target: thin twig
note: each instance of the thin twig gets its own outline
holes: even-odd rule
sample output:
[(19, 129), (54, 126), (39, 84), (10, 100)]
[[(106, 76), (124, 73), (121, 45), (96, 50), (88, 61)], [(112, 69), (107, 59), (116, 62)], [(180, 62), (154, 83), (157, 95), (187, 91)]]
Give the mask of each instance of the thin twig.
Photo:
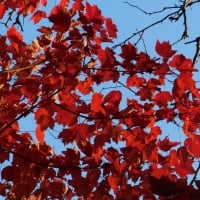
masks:
[(40, 161), (30, 159), (30, 157), (25, 156), (19, 153), (9, 149), (6, 147), (4, 147), (0, 146), (0, 150), (13, 154), (13, 155), (18, 157), (27, 162), (36, 164), (38, 166), (48, 168), (53, 168), (65, 170), (91, 170), (101, 168), (103, 167), (98, 165), (84, 167), (78, 166), (63, 165), (57, 164), (58, 165), (54, 164), (51, 164), (51, 159), (46, 162), (47, 163), (43, 162), (38, 162)]
[(197, 177), (198, 175), (199, 170), (200, 172), (200, 161), (199, 164), (196, 170), (195, 171), (194, 177), (192, 179), (189, 185), (191, 186), (191, 184), (192, 186)]
[(171, 16), (177, 13), (177, 11), (173, 12), (167, 15), (161, 19), (147, 26), (139, 31), (134, 33), (124, 40), (124, 41), (117, 44), (112, 47), (114, 49), (124, 44), (130, 40), (137, 35), (138, 35), (143, 32), (156, 25), (160, 23), (161, 23), (167, 19)]
[(150, 15), (160, 13), (166, 10), (172, 9), (176, 9), (180, 7), (180, 6), (175, 5), (173, 6), (165, 7), (162, 9), (157, 11), (149, 12), (146, 11), (137, 6), (134, 5), (128, 2), (123, 2), (125, 3), (132, 7), (136, 8), (137, 9), (145, 14)]

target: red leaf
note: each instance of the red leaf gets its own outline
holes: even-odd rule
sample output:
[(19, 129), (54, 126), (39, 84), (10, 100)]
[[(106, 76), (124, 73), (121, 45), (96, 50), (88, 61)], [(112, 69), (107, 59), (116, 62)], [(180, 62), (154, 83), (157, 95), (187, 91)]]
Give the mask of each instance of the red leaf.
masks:
[(200, 145), (200, 136), (198, 135), (194, 135), (190, 138), (188, 138), (184, 141), (186, 142), (184, 143), (189, 152), (191, 153), (196, 157), (200, 157), (200, 147), (199, 149)]
[(192, 60), (190, 59), (186, 59), (185, 56), (184, 57), (182, 54), (178, 55), (173, 56), (172, 62), (171, 60), (169, 64), (173, 67), (179, 70), (180, 71), (193, 71), (194, 69), (192, 62)]
[(103, 114), (104, 115), (106, 115), (105, 110), (102, 105), (102, 101), (103, 95), (99, 93), (94, 93), (92, 97), (91, 106), (91, 110), (95, 112), (95, 113), (99, 113), (99, 112)]
[(146, 78), (140, 77), (139, 76), (135, 74), (133, 75), (128, 77), (126, 83), (127, 87), (130, 87), (128, 88), (133, 87), (139, 87), (144, 84), (145, 84), (146, 80), (144, 79)]
[(112, 91), (106, 95), (103, 100), (103, 104), (107, 104), (109, 106), (107, 107), (117, 108), (119, 106), (122, 96), (121, 92), (119, 91)]
[(60, 0), (59, 6), (63, 8), (67, 7), (65, 6), (68, 5), (69, 1), (70, 0)]
[(163, 92), (158, 93), (155, 95), (154, 100), (158, 106), (166, 106), (168, 102), (172, 100), (172, 96), (171, 96), (170, 92), (166, 91), (161, 91)]
[(113, 189), (114, 193), (117, 193), (118, 191), (118, 185), (120, 180), (118, 176), (114, 175), (110, 175), (108, 178), (108, 182), (112, 189)]
[(41, 4), (45, 6), (47, 5), (47, 0), (41, 0)]
[(6, 9), (5, 5), (1, 3), (0, 4), (0, 18), (1, 20), (4, 16)]
[(158, 41), (156, 43), (156, 48), (155, 46), (156, 51), (159, 55), (163, 57), (163, 61), (165, 62), (177, 51), (175, 51), (171, 49), (171, 44), (170, 46), (169, 42), (163, 41), (165, 42), (161, 43)]
[(71, 20), (70, 17), (69, 13), (63, 10), (61, 7), (57, 6), (53, 8), (51, 12), (49, 17), (48, 17), (50, 21), (54, 24), (52, 28), (57, 31), (63, 32), (61, 31), (67, 31), (69, 28)]
[(121, 49), (122, 53), (120, 55), (121, 57), (129, 61), (133, 60), (131, 59), (136, 59), (136, 55), (137, 51), (136, 47), (129, 42), (127, 43), (129, 44), (125, 44), (121, 46)]
[(42, 144), (44, 143), (44, 131), (41, 130), (41, 126), (39, 125), (37, 125), (36, 130), (36, 137), (38, 141)]
[(84, 8), (82, 1), (75, 1), (72, 7), (73, 12), (83, 10)]
[(98, 19), (103, 19), (102, 14), (101, 16), (101, 11), (100, 10), (97, 6), (89, 4), (90, 3), (86, 2), (86, 13), (87, 17), (91, 20)]
[(173, 142), (169, 141), (169, 138), (167, 137), (165, 137), (165, 139), (161, 141), (161, 140), (158, 141), (158, 145), (161, 150), (164, 151), (168, 151), (173, 147), (177, 146), (177, 145), (181, 143), (179, 142)]
[(86, 81), (79, 81), (78, 85), (77, 86), (78, 89), (82, 94), (86, 95), (90, 93), (91, 91), (92, 93), (92, 87), (93, 81), (91, 77), (88, 77), (84, 80)]
[(46, 17), (46, 13), (43, 11), (37, 10), (39, 11), (37, 11), (32, 15), (31, 19), (31, 21), (32, 19), (35, 24), (39, 22), (41, 19)]
[(99, 162), (101, 159), (104, 152), (105, 151), (101, 148), (103, 147), (95, 147), (94, 151), (93, 149), (93, 154), (92, 155), (94, 158), (96, 162), (96, 163), (100, 163)]
[(21, 45), (23, 42), (23, 37), (17, 30), (13, 25), (7, 32), (7, 37), (8, 37), (10, 41), (12, 46), (14, 47), (17, 52), (19, 52), (19, 49)]
[(111, 18), (106, 18), (106, 27), (108, 31), (108, 33), (110, 37), (117, 38), (117, 30), (118, 32), (116, 25), (114, 24), (113, 23)]
[(70, 112), (68, 112), (60, 108), (57, 109), (57, 115), (56, 113), (55, 119), (57, 123), (65, 126), (67, 125), (70, 126), (76, 123), (77, 123), (77, 115)]
[(52, 31), (51, 28), (43, 26), (40, 26), (37, 30), (42, 33), (50, 33)]

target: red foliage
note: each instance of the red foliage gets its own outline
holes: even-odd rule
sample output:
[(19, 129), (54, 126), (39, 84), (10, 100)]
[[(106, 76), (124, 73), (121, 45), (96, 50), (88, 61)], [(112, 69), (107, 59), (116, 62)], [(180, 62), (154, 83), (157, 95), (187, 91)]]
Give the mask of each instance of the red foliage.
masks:
[[(110, 18), (104, 17), (97, 6), (81, 0), (61, 0), (49, 13), (41, 7), (47, 5), (47, 0), (18, 1), (8, 0), (0, 3), (0, 19), (8, 18), (8, 13), (11, 9), (17, 16), (30, 19), (33, 26), (38, 25), (38, 37), (31, 43), (24, 42), (23, 35), (14, 25), (8, 28), (6, 34), (0, 36), (0, 152), (1, 173), (0, 195), (7, 199), (70, 199), (74, 197), (82, 199), (115, 199), (138, 199), (142, 196), (146, 199), (155, 199), (156, 194), (161, 199), (199, 199), (200, 184), (197, 180), (197, 173), (200, 167), (193, 165), (200, 159), (200, 137), (197, 133), (200, 122), (200, 94), (193, 75), (197, 71), (190, 60), (175, 52), (167, 41), (162, 42), (156, 41), (155, 50), (162, 59), (156, 59), (147, 54), (138, 50), (135, 45), (129, 42), (121, 45), (121, 50), (117, 51), (108, 45), (117, 37), (117, 27)], [(172, 124), (181, 126), (185, 141), (172, 141), (171, 136), (181, 131), (175, 128), (164, 135), (163, 130)], [(34, 121), (29, 120), (34, 130), (24, 130), (22, 119), (34, 115)], [(170, 84), (167, 85), (168, 78), (172, 73)], [(49, 26), (43, 24), (49, 19)], [(187, 180), (188, 175), (194, 178)]]

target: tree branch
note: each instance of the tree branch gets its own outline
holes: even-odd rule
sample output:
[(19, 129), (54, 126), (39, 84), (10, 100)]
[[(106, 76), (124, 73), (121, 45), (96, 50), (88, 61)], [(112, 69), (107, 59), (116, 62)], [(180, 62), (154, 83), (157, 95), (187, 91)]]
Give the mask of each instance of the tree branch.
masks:
[[(90, 170), (99, 168), (103, 168), (101, 166), (97, 165), (85, 167), (75, 166), (65, 166), (61, 165), (49, 164), (44, 162), (40, 162), (35, 160), (30, 159), (29, 157), (23, 156), (23, 155), (19, 153), (9, 149), (5, 147), (0, 146), (0, 148), (2, 151), (10, 153), (27, 162), (37, 164), (35, 165), (47, 168), (53, 168), (65, 170)], [(48, 160), (49, 163), (52, 160)]]
[(194, 176), (191, 181), (189, 185), (191, 186), (191, 184), (192, 186), (197, 177), (198, 173), (200, 170), (200, 161), (198, 165), (198, 166), (195, 172)]

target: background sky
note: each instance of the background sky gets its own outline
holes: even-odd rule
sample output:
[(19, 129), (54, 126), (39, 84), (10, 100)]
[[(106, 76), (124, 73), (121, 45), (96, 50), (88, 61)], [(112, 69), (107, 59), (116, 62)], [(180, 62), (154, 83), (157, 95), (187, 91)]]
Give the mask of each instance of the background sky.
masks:
[[(114, 45), (121, 42), (134, 33), (157, 21), (161, 19), (174, 10), (169, 10), (165, 12), (157, 14), (151, 15), (147, 15), (143, 13), (137, 9), (132, 7), (126, 3), (122, 0), (88, 0), (89, 3), (96, 4), (102, 11), (103, 16), (112, 18), (113, 22), (117, 25), (118, 29), (118, 39), (114, 40)], [(182, 17), (177, 23), (168, 21), (163, 22), (162, 24), (158, 24), (145, 31), (143, 38), (146, 47), (147, 53), (153, 57), (157, 55), (155, 51), (155, 46), (156, 40), (164, 41), (168, 41), (171, 43), (173, 43), (180, 39), (184, 30)], [(190, 44), (186, 45), (184, 43), (188, 41), (193, 40), (200, 35), (200, 29), (198, 21), (199, 15), (200, 5), (196, 4), (193, 8), (187, 8), (188, 24), (188, 30), (189, 38), (182, 41), (173, 46), (173, 49), (181, 53), (190, 58), (193, 58), (195, 51), (195, 43)], [(169, 7), (179, 3), (179, 1), (171, 0), (130, 0), (126, 1), (145, 10), (149, 12), (160, 10), (165, 6)], [(37, 25), (33, 27), (33, 23), (29, 19), (25, 19), (24, 24), (24, 32), (23, 34), (26, 41), (30, 42), (38, 36), (36, 30), (39, 26)], [(29, 116), (20, 120), (20, 124), (22, 131), (32, 131), (34, 136), (35, 124), (34, 119), (32, 115)], [(173, 125), (169, 125), (166, 129), (163, 123), (164, 133), (169, 136), (178, 141), (182, 141), (181, 130)], [(63, 147), (61, 143), (54, 138), (58, 134), (54, 131), (48, 131), (46, 134), (46, 138), (49, 143), (54, 143), (55, 150), (59, 152)], [(145, 51), (144, 45), (141, 40), (138, 46), (138, 51)], [(56, 4), (54, 3), (59, 1), (52, 0), (48, 2), (50, 6), (45, 9), (49, 10), (51, 6)], [(133, 43), (137, 41), (138, 37), (136, 37), (130, 40)], [(5, 31), (0, 29), (0, 33)], [(200, 63), (196, 66), (200, 67)], [(58, 126), (57, 130), (61, 129)], [(44, 23), (48, 23), (47, 21)]]

